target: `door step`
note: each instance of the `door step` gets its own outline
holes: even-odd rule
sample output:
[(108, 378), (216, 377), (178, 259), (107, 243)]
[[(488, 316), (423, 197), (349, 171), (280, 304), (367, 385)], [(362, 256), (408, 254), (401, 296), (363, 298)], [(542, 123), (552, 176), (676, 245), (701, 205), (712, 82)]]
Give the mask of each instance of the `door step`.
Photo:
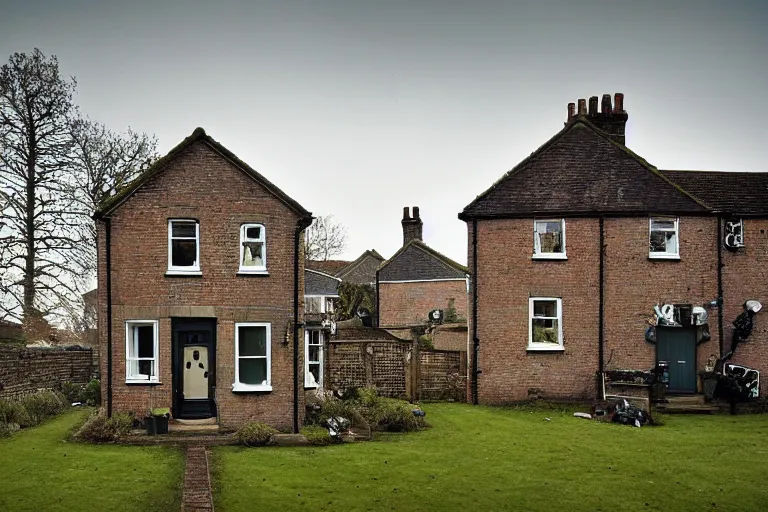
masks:
[(209, 417), (211, 418), (197, 419), (181, 419), (175, 418), (173, 421), (174, 424), (185, 425), (213, 425), (217, 424), (216, 417)]

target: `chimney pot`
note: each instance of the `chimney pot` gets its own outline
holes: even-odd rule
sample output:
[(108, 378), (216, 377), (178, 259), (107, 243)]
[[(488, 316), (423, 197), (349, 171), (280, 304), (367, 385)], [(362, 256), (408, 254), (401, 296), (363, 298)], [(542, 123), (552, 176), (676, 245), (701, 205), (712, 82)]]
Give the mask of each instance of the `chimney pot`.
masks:
[(593, 115), (597, 114), (598, 97), (596, 96), (592, 96), (589, 100), (589, 115)]
[(409, 206), (408, 208), (407, 206), (403, 208), (403, 220), (408, 220), (411, 218), (410, 215)]
[(420, 220), (419, 207), (417, 206), (413, 206), (412, 209), (413, 214), (413, 218), (417, 220)]
[(615, 111), (619, 113), (623, 113), (624, 111), (623, 104), (624, 94), (622, 93), (615, 93), (614, 97), (614, 101)]
[(568, 103), (568, 115), (567, 119), (569, 120), (575, 116), (575, 103), (571, 102), (572, 103)]
[(578, 115), (586, 115), (587, 111), (586, 108), (586, 100), (584, 99), (579, 99), (578, 102)]
[(610, 94), (603, 94), (602, 99), (601, 108), (601, 112), (604, 114), (608, 114), (612, 113), (611, 98)]

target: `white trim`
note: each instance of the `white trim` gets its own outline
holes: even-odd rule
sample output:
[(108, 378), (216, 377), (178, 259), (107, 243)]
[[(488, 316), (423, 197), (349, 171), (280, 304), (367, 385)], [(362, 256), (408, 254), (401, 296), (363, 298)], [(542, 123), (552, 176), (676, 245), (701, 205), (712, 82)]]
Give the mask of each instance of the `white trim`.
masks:
[[(304, 298), (304, 314), (323, 314), (328, 313), (327, 308), (327, 300), (332, 299), (339, 298), (339, 295), (332, 295), (312, 294), (306, 295), (305, 293)], [(306, 311), (307, 307), (307, 298), (321, 298), (321, 311), (314, 313), (309, 313)]]
[[(679, 217), (663, 216), (649, 216), (649, 233), (648, 238), (649, 244), (648, 248), (649, 252), (649, 258), (653, 259), (680, 260), (680, 240)], [(653, 227), (653, 221), (665, 222), (674, 221), (675, 252), (663, 251), (665, 252), (657, 252), (651, 251), (650, 244), (651, 234), (654, 232)], [(656, 232), (672, 232), (668, 229), (657, 229)]]
[(379, 284), (406, 283), (429, 282), (436, 282), (459, 281), (465, 281), (467, 277), (463, 277), (459, 278), (434, 279), (409, 280), (395, 281), (379, 281)]
[[(324, 372), (324, 332), (319, 329), (305, 329), (304, 360), (304, 388), (323, 388)], [(310, 375), (309, 368), (309, 344), (311, 333), (315, 332), (318, 333), (319, 340), (319, 344), (313, 344), (313, 346), (319, 347), (319, 381), (315, 383), (312, 383), (308, 381)]]
[[(529, 309), (528, 314), (529, 334), (527, 350), (532, 351), (564, 351), (564, 346), (562, 320), (562, 299), (554, 297), (529, 297)], [(554, 317), (542, 317), (546, 319), (556, 319), (558, 328), (558, 344), (544, 343), (537, 343), (533, 342), (533, 322), (534, 318), (543, 318), (541, 317), (534, 317), (533, 313), (534, 309), (534, 302), (555, 301), (558, 314)]]
[[(124, 356), (125, 362), (125, 366), (126, 384), (155, 384), (160, 383), (159, 374), (159, 320), (125, 320), (125, 352)], [(153, 356), (155, 375), (144, 379), (132, 378), (130, 373), (129, 360), (129, 355), (131, 351), (131, 345), (133, 340), (131, 334), (131, 328), (140, 326), (152, 326), (154, 339), (153, 342)], [(141, 360), (137, 357), (132, 359)]]
[[(235, 331), (235, 335), (234, 339), (235, 347), (234, 355), (235, 359), (235, 373), (232, 388), (234, 392), (245, 392), (268, 391), (272, 391), (271, 372), (271, 323), (265, 322), (243, 322), (234, 324)], [(254, 385), (241, 383), (239, 377), (239, 327), (266, 327), (266, 384), (262, 384)], [(245, 358), (262, 358), (265, 356), (242, 356)]]
[(324, 272), (308, 268), (305, 268), (305, 271), (308, 272), (314, 273), (322, 276), (337, 280), (337, 281), (342, 282), (342, 279), (333, 276)]
[[(243, 223), (240, 227), (239, 256), (238, 265), (238, 274), (267, 274), (267, 253), (266, 230), (264, 224), (258, 223)], [(243, 245), (246, 240), (251, 240), (262, 243), (262, 253), (261, 255), (263, 263), (261, 266), (242, 266), (243, 256)], [(252, 227), (260, 227), (260, 239), (250, 239), (246, 237), (246, 230)]]
[[(565, 218), (534, 218), (533, 223), (534, 244), (533, 249), (532, 259), (565, 260), (567, 260), (566, 251), (566, 225)], [(561, 239), (562, 251), (560, 252), (552, 252), (544, 253), (540, 252), (540, 242), (538, 238), (537, 223), (548, 223), (560, 222), (562, 241)]]
[[(175, 218), (173, 219), (168, 219), (168, 261), (167, 274), (172, 275), (201, 275), (200, 268), (200, 223), (195, 219)], [(172, 237), (172, 223), (179, 222), (194, 223), (195, 227), (195, 235), (196, 249), (195, 264), (190, 266), (176, 266), (172, 265), (172, 239), (192, 240), (192, 237)]]

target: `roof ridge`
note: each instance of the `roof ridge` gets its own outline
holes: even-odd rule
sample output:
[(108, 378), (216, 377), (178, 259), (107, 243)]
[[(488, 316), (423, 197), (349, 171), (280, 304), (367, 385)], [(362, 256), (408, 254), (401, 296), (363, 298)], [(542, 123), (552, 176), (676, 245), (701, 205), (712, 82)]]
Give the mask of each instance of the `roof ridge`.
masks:
[(421, 240), (415, 239), (416, 238), (410, 240), (399, 249), (393, 256), (386, 260), (377, 268), (377, 273), (383, 269), (393, 261), (409, 247), (413, 245), (420, 249), (429, 255), (439, 260), (453, 269), (466, 273), (469, 273), (469, 269), (434, 249)]

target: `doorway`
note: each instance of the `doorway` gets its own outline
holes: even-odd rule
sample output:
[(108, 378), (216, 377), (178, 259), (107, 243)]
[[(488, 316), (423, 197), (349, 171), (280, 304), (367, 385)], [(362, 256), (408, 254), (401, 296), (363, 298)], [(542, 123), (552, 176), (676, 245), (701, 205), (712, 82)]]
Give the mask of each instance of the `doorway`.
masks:
[(696, 328), (657, 327), (657, 362), (667, 362), (669, 370), (669, 393), (677, 393), (690, 394), (696, 392)]
[(173, 384), (174, 394), (172, 407), (173, 417), (183, 419), (202, 419), (216, 416), (215, 393), (215, 382), (216, 323), (215, 319), (172, 319), (173, 353)]

